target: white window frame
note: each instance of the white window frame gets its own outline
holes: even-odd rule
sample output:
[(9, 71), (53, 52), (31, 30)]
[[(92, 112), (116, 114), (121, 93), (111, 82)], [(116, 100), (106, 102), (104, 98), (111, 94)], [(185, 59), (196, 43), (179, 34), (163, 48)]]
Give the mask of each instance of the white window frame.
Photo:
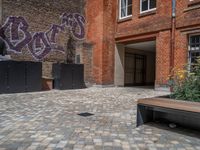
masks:
[[(140, 12), (141, 14), (144, 13), (156, 10), (157, 8), (156, 9), (157, 5), (156, 6), (156, 7), (151, 9), (149, 8), (150, 6), (150, 0), (146, 0), (148, 1), (148, 10), (142, 11), (142, 0), (140, 0)], [(157, 0), (156, 1), (157, 3)]]
[(123, 0), (119, 0), (119, 19), (123, 19), (127, 18), (132, 17), (132, 12), (131, 15), (127, 15), (128, 11), (128, 0), (125, 1), (127, 1), (126, 5), (127, 3), (126, 9), (127, 7), (126, 12), (126, 16), (122, 17), (121, 14), (121, 1)]
[[(191, 47), (191, 37), (197, 35), (199, 35), (200, 37), (200, 33), (195, 33), (197, 34), (191, 34), (189, 35), (188, 46), (188, 60), (189, 66), (188, 67), (190, 68), (188, 68), (190, 72), (191, 70), (192, 61), (191, 63), (192, 60), (190, 59), (192, 59), (190, 53), (191, 55), (191, 50), (192, 52), (190, 45)], [(200, 51), (200, 50), (196, 50), (196, 51)], [(195, 51), (195, 50), (194, 49), (194, 51)]]

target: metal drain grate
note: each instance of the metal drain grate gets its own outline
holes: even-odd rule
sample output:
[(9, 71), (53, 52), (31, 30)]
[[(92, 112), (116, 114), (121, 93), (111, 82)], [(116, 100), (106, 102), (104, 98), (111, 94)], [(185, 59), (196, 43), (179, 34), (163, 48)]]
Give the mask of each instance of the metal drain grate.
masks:
[(87, 112), (84, 113), (77, 114), (80, 116), (85, 117), (87, 117), (95, 115)]

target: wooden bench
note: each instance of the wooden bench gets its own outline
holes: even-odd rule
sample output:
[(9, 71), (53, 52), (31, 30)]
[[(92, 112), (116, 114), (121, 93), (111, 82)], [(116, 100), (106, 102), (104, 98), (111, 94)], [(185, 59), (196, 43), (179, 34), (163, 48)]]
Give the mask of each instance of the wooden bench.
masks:
[(200, 130), (200, 103), (194, 102), (190, 102), (167, 99), (168, 98), (150, 98), (146, 99), (142, 99), (138, 100), (137, 105), (137, 126), (139, 126), (143, 124), (148, 122), (152, 122), (158, 120), (166, 120), (172, 123), (175, 123), (182, 126)]

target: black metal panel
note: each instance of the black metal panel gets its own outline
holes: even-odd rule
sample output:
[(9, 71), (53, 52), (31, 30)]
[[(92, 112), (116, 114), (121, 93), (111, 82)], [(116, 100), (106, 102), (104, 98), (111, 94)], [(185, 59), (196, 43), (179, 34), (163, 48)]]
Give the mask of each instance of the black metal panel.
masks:
[(72, 74), (73, 78), (73, 88), (76, 89), (83, 88), (84, 78), (84, 66), (80, 64), (78, 65), (74, 65), (73, 68), (74, 68), (73, 71), (73, 76)]
[(26, 62), (26, 90), (27, 92), (40, 91), (42, 90), (42, 63), (40, 62)]
[(24, 62), (18, 62), (12, 61), (9, 63), (8, 70), (8, 77), (9, 81), (8, 85), (9, 85), (8, 93), (16, 93), (23, 92), (25, 88), (25, 76), (26, 78), (25, 72), (26, 66)]
[(153, 111), (148, 109), (148, 107), (142, 105), (138, 105), (137, 108), (137, 127), (144, 124), (145, 123), (153, 121)]
[(60, 65), (58, 64), (53, 64), (52, 69), (52, 75), (54, 79), (53, 84), (53, 88), (55, 89), (59, 89), (60, 85)]
[(53, 64), (52, 67), (52, 74), (55, 80), (56, 79), (60, 78), (60, 64)]
[(41, 88), (42, 84), (42, 64), (38, 62), (28, 62), (22, 61), (24, 62), (14, 61), (1, 61), (0, 64), (0, 93), (16, 93), (25, 92), (29, 91), (30, 92), (35, 91), (39, 91), (43, 88)]
[(137, 126), (139, 126), (145, 123), (153, 121), (162, 120), (164, 119), (165, 120), (169, 122), (175, 123), (183, 127), (185, 127), (193, 129), (200, 130), (200, 114), (198, 113), (191, 112), (187, 111), (173, 109), (169, 108), (159, 107), (148, 105), (143, 105), (139, 104), (137, 108)]
[(60, 71), (60, 89), (62, 90), (69, 89), (73, 89), (73, 73), (72, 75), (73, 70), (73, 66), (71, 65), (61, 64)]
[(7, 92), (8, 84), (8, 62), (2, 61), (0, 61), (0, 93), (6, 93)]
[(58, 89), (62, 90), (69, 89), (80, 89), (84, 87), (84, 65), (80, 64), (53, 64), (53, 71), (54, 85), (54, 89)]

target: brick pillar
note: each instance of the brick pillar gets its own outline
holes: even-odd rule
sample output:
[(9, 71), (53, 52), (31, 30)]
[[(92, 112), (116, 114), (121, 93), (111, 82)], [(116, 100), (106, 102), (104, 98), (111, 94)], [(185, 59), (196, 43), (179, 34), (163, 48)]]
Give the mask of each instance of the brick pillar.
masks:
[(156, 83), (156, 88), (157, 88), (161, 87), (166, 86), (169, 74), (170, 74), (170, 53), (171, 45), (170, 41), (171, 37), (171, 33), (169, 29), (168, 31), (163, 31), (158, 34), (156, 41), (156, 80), (155, 85)]
[(92, 71), (92, 75), (95, 83), (98, 84), (113, 84), (114, 82), (114, 57), (115, 43), (114, 39), (115, 31), (116, 9), (116, 1), (110, 0), (87, 0), (86, 7), (86, 13), (87, 27), (86, 31), (87, 35), (87, 42), (93, 44), (93, 54)]
[(93, 60), (92, 55), (93, 57), (92, 49), (92, 45), (87, 43), (85, 43), (83, 44), (82, 53), (82, 62), (84, 65), (84, 76), (86, 84), (89, 84), (94, 82), (92, 74), (92, 64)]
[(183, 68), (188, 62), (188, 49), (187, 45), (188, 45), (187, 35), (183, 33), (182, 33), (178, 30), (176, 30), (176, 34), (175, 37), (176, 37), (175, 41), (175, 45), (174, 60), (174, 64), (175, 68)]

